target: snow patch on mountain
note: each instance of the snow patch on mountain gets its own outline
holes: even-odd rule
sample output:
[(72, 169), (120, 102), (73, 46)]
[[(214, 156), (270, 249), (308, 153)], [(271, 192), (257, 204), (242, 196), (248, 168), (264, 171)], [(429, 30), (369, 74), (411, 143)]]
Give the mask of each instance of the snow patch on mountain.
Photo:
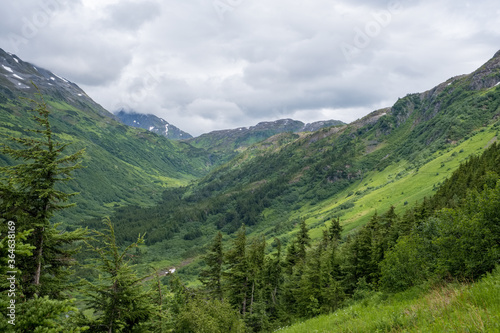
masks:
[(67, 83), (69, 82), (65, 79), (61, 77), (56, 74), (54, 74), (55, 76), (61, 80), (66, 83)]

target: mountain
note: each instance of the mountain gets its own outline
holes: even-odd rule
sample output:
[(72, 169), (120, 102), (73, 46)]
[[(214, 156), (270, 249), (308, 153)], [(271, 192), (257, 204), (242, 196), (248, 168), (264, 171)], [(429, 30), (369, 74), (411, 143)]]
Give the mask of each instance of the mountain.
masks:
[[(75, 180), (65, 185), (68, 191), (82, 193), (74, 198), (78, 205), (67, 211), (70, 223), (93, 216), (101, 217), (111, 212), (116, 207), (124, 205), (151, 205), (158, 199), (165, 188), (189, 183), (193, 179), (203, 176), (213, 167), (214, 157), (210, 158), (205, 151), (193, 147), (186, 143), (176, 142), (142, 129), (134, 128), (121, 124), (118, 118), (93, 101), (84, 91), (75, 84), (47, 70), (24, 61), (19, 58), (0, 49), (0, 134), (17, 137), (33, 135), (29, 130), (35, 126), (30, 114), (30, 104), (20, 97), (36, 98), (36, 90), (30, 83), (36, 84), (51, 111), (50, 119), (55, 138), (62, 143), (72, 143), (68, 148), (68, 153), (83, 148), (87, 149), (83, 159), (84, 168), (76, 171), (74, 175)], [(4, 156), (0, 154), (0, 165), (15, 163)], [(6, 136), (0, 136), (0, 142), (6, 143)]]
[[(398, 213), (406, 206), (431, 195), (456, 168), (470, 156), (480, 153), (497, 139), (500, 126), (500, 52), (474, 73), (455, 77), (425, 92), (410, 94), (400, 99), (391, 107), (377, 110), (351, 124), (325, 128), (309, 133), (281, 132), (244, 150), (233, 159), (186, 188), (166, 191), (157, 207), (140, 209), (125, 207), (117, 211), (113, 219), (122, 231), (120, 237), (129, 239), (140, 231), (150, 233), (146, 241), (160, 257), (175, 260), (183, 260), (204, 252), (204, 247), (218, 229), (231, 236), (244, 222), (250, 235), (265, 234), (266, 238), (279, 237), (284, 245), (290, 240), (299, 221), (305, 220), (315, 238), (320, 237), (325, 224), (336, 216), (341, 218), (344, 229), (348, 232), (366, 223), (374, 213), (387, 211), (393, 205)], [(212, 141), (222, 147), (223, 136), (236, 135), (234, 131), (217, 133), (220, 141)], [(236, 140), (231, 140), (232, 147), (237, 147)]]
[(133, 112), (126, 112), (122, 109), (115, 113), (115, 114), (123, 124), (130, 126), (135, 127), (146, 129), (154, 133), (165, 136), (169, 139), (176, 140), (190, 139), (192, 136), (169, 123), (165, 120), (154, 115), (150, 114), (141, 114)]
[(300, 121), (289, 119), (282, 119), (277, 121), (261, 122), (254, 126), (248, 127), (243, 127), (232, 129), (215, 131), (204, 134), (192, 139), (188, 140), (189, 143), (196, 147), (204, 148), (213, 151), (219, 151), (232, 152), (243, 149), (254, 144), (262, 141), (272, 136), (280, 133), (289, 132), (295, 133), (302, 132), (310, 132), (315, 131), (321, 128), (335, 126), (344, 125), (343, 121), (334, 120), (322, 121), (306, 124)]

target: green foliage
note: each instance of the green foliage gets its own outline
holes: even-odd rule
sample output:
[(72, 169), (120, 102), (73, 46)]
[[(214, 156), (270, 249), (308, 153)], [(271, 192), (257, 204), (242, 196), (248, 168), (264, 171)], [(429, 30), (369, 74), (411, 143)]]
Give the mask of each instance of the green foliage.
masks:
[[(85, 154), (81, 162), (86, 167), (75, 171), (75, 179), (59, 185), (57, 189), (67, 193), (81, 192), (74, 200), (78, 205), (70, 209), (59, 211), (54, 218), (58, 221), (64, 221), (65, 225), (76, 225), (79, 221), (93, 217), (99, 218), (112, 212), (114, 208), (126, 205), (152, 205), (161, 197), (161, 193), (165, 188), (187, 184), (191, 180), (204, 175), (219, 162), (216, 158), (210, 157), (206, 151), (192, 147), (188, 144), (169, 140), (145, 130), (128, 127), (115, 120), (114, 116), (88, 98), (75, 100), (73, 96), (66, 96), (64, 92), (51, 90), (41, 86), (46, 104), (51, 111), (49, 118), (52, 125), (53, 140), (64, 144), (73, 143), (66, 148), (68, 152), (75, 153), (85, 146)], [(31, 90), (15, 90), (8, 97), (5, 90), (0, 91), (0, 98), (6, 96), (7, 102), (0, 103), (0, 142), (7, 143), (7, 137), (23, 137), (34, 134), (28, 130), (38, 125), (35, 121), (26, 116), (28, 108), (16, 98), (20, 95), (31, 97)], [(12, 165), (16, 162), (0, 154), (0, 166)]]
[(239, 313), (232, 308), (229, 303), (219, 300), (206, 300), (199, 298), (193, 298), (187, 303), (178, 316), (175, 328), (175, 332), (184, 333), (223, 333), (230, 332), (241, 333), (246, 332), (244, 324), (240, 318)]
[(476, 190), (469, 192), (462, 205), (454, 209), (443, 209), (434, 216), (424, 219), (413, 231), (409, 236), (401, 237), (393, 249), (386, 254), (386, 258), (380, 263), (382, 272), (381, 283), (385, 290), (399, 291), (423, 282), (431, 277), (438, 278), (452, 277), (462, 279), (473, 280), (492, 270), (500, 257), (500, 234), (498, 226), (500, 206), (500, 180), (492, 190), (486, 187), (479, 194)]
[(72, 195), (56, 189), (57, 185), (70, 180), (70, 174), (80, 167), (79, 161), (83, 153), (83, 150), (68, 156), (61, 156), (67, 145), (54, 141), (50, 122), (48, 106), (39, 93), (40, 101), (30, 100), (35, 106), (33, 110), (33, 118), (39, 127), (29, 130), (35, 137), (10, 138), (12, 145), (2, 145), (2, 152), (10, 156), (15, 160), (20, 160), (25, 162), (0, 169), (3, 177), (0, 184), (0, 204), (1, 216), (8, 221), (13, 221), (18, 232), (32, 230), (26, 241), (35, 247), (33, 251), (34, 260), (23, 261), (19, 267), (23, 273), (22, 279), (25, 284), (23, 291), (27, 298), (32, 298), (34, 294), (60, 297), (60, 288), (55, 287), (62, 281), (53, 282), (62, 278), (66, 273), (67, 267), (71, 265), (71, 251), (61, 249), (66, 245), (74, 243), (84, 237), (86, 231), (80, 230), (62, 233), (57, 229), (58, 225), (51, 224), (49, 220), (56, 212), (71, 206), (63, 203)]
[(74, 304), (74, 300), (57, 300), (51, 299), (47, 296), (38, 298), (35, 294), (34, 298), (19, 304), (16, 308), (16, 315), (15, 326), (11, 326), (6, 320), (0, 323), (0, 329), (4, 332), (24, 332), (47, 333), (77, 333), (87, 331), (90, 327), (83, 325), (75, 325), (73, 319), (79, 311)]
[(222, 269), (224, 262), (224, 256), (222, 246), (222, 233), (218, 232), (211, 247), (208, 252), (203, 258), (206, 263), (207, 267), (200, 272), (200, 280), (204, 285), (209, 294), (214, 298), (222, 300), (222, 286), (221, 282), (222, 278)]
[(233, 247), (227, 252), (226, 256), (227, 270), (224, 274), (226, 279), (226, 287), (228, 291), (228, 297), (230, 304), (237, 308), (241, 314), (247, 313), (250, 300), (250, 275), (254, 273), (249, 270), (249, 259), (247, 255), (246, 242), (246, 229), (244, 225), (241, 226), (233, 242)]
[(377, 292), (368, 298), (354, 303), (348, 307), (340, 309), (330, 314), (317, 317), (292, 326), (283, 328), (279, 332), (288, 333), (311, 332), (330, 332), (334, 326), (336, 332), (462, 332), (497, 332), (500, 327), (500, 267), (497, 267), (493, 272), (474, 284), (468, 285), (453, 284), (431, 288), (413, 288), (404, 292), (393, 295), (385, 295)]
[(121, 251), (116, 243), (114, 227), (109, 219), (104, 221), (107, 228), (106, 233), (94, 231), (97, 243), (86, 242), (92, 251), (98, 255), (98, 259), (94, 260), (92, 264), (87, 265), (87, 269), (96, 269), (99, 274), (99, 278), (97, 282), (84, 281), (84, 288), (82, 292), (86, 295), (88, 305), (94, 312), (93, 318), (82, 319), (89, 322), (92, 332), (150, 332), (151, 328), (149, 320), (157, 316), (160, 309), (152, 301), (153, 297), (150, 291), (143, 286), (144, 277), (138, 277), (131, 264), (128, 256), (131, 249), (136, 247), (143, 242), (143, 236), (139, 236), (138, 240)]
[[(2, 293), (1, 303), (3, 307), (15, 305), (15, 319), (2, 312), (2, 322), (0, 326), (4, 331), (32, 332), (80, 332), (85, 330), (86, 326), (76, 327), (64, 316), (71, 312), (76, 313), (77, 309), (72, 305), (73, 301), (66, 299), (69, 288), (67, 277), (71, 273), (69, 269), (74, 263), (73, 255), (77, 252), (74, 245), (86, 236), (86, 231), (81, 229), (70, 232), (61, 231), (58, 224), (50, 224), (50, 219), (56, 212), (69, 207), (65, 202), (73, 195), (57, 189), (59, 184), (70, 180), (71, 173), (78, 167), (83, 150), (67, 156), (62, 156), (67, 145), (56, 142), (53, 138), (53, 132), (49, 119), (50, 112), (43, 98), (39, 94), (40, 101), (28, 100), (35, 104), (33, 119), (38, 126), (29, 130), (31, 137), (10, 138), (11, 143), (2, 145), (2, 153), (22, 162), (8, 167), (0, 168), (1, 175), (0, 184), (0, 232), (7, 235), (0, 240), (0, 250), (2, 265), (0, 275), (2, 279), (0, 286)], [(15, 288), (8, 282), (15, 278)], [(8, 320), (16, 324), (11, 326)]]

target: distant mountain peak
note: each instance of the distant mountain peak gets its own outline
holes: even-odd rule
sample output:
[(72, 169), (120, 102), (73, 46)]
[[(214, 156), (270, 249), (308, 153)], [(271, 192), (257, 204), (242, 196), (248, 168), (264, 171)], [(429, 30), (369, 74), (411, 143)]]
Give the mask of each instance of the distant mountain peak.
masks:
[(307, 124), (300, 121), (287, 118), (289, 119), (281, 119), (273, 121), (264, 121), (249, 127), (241, 127), (233, 129), (219, 130), (203, 134), (188, 141), (196, 147), (204, 148), (217, 151), (234, 151), (265, 140), (277, 134), (288, 132), (290, 133), (307, 132), (313, 132), (325, 127), (345, 125), (342, 121), (334, 120), (321, 121)]
[(123, 108), (115, 112), (115, 114), (123, 124), (134, 127), (142, 128), (154, 133), (161, 135), (173, 140), (180, 140), (193, 138), (190, 134), (185, 132), (181, 130), (175, 126), (169, 123), (164, 119), (151, 114), (141, 114), (136, 112), (132, 110), (126, 112)]

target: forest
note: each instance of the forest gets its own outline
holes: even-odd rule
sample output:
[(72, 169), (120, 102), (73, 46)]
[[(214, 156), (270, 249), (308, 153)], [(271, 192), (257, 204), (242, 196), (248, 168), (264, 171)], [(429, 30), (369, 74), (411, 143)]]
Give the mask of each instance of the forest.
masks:
[[(20, 163), (1, 168), (0, 197), (1, 238), (0, 243), (1, 276), (0, 280), (2, 316), (0, 331), (8, 332), (271, 332), (319, 315), (333, 313), (368, 298), (376, 292), (383, 299), (419, 286), (432, 286), (454, 283), (471, 284), (489, 274), (498, 265), (500, 256), (500, 147), (495, 141), (480, 155), (469, 157), (431, 196), (399, 213), (394, 208), (372, 215), (368, 223), (352, 232), (343, 231), (341, 216), (332, 217), (318, 239), (313, 241), (305, 220), (298, 221), (294, 238), (284, 246), (278, 238), (266, 239), (264, 234), (247, 238), (246, 227), (257, 219), (261, 208), (283, 189), (270, 187), (256, 193), (251, 200), (241, 200), (235, 210), (245, 214), (220, 221), (219, 229), (236, 233), (227, 246), (222, 231), (217, 232), (202, 259), (204, 264), (199, 273), (199, 284), (189, 285), (174, 273), (163, 275), (155, 268), (147, 272), (137, 270), (135, 264), (149, 235), (136, 226), (134, 239), (121, 238), (119, 242), (113, 219), (105, 218), (94, 228), (66, 228), (50, 221), (55, 213), (70, 208), (69, 199), (78, 194), (61, 191), (59, 185), (70, 180), (74, 172), (80, 168), (84, 150), (66, 154), (67, 145), (55, 141), (49, 118), (50, 112), (41, 95), (33, 103), (32, 116), (38, 127), (25, 137), (12, 139), (1, 147), (3, 153)], [(498, 312), (492, 312), (482, 331), (494, 330), (500, 323)], [(340, 154), (348, 155), (357, 146), (349, 140), (333, 149)], [(176, 190), (168, 190), (166, 198), (175, 198)]]

